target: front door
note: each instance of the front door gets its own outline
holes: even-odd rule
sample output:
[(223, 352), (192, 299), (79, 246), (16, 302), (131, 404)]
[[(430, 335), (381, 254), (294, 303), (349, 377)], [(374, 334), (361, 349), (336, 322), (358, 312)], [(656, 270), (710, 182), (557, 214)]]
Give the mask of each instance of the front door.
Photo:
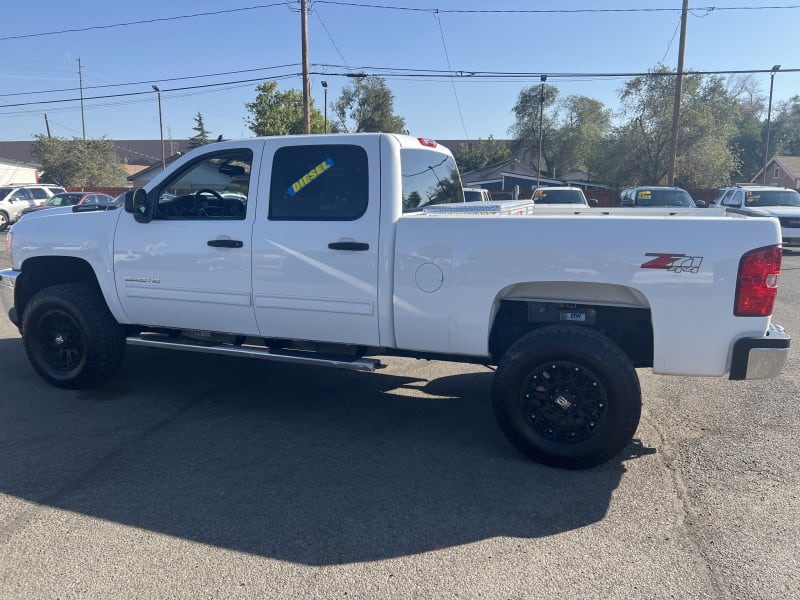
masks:
[(259, 205), (253, 239), (253, 294), (258, 325), (263, 337), (297, 339), (369, 345), (379, 345), (377, 295), (379, 255), (380, 178), (378, 136), (341, 136), (341, 143), (322, 143), (312, 138), (281, 147), (277, 141), (267, 143), (263, 160), (262, 195), (270, 201)]
[(120, 301), (131, 322), (144, 325), (245, 334), (257, 334), (251, 289), (252, 226), (256, 211), (257, 175), (263, 142), (255, 140), (233, 144), (214, 144), (214, 149), (189, 161), (170, 177), (149, 190), (148, 195), (158, 200), (154, 219), (148, 223), (137, 223), (131, 214), (121, 214), (116, 231), (114, 254), (115, 281)]

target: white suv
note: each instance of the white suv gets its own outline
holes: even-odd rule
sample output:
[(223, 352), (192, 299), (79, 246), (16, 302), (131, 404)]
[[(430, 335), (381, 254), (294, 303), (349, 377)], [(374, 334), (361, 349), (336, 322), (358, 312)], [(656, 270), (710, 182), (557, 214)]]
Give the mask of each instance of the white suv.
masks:
[(581, 188), (569, 186), (563, 186), (557, 187), (538, 187), (533, 191), (532, 199), (536, 205), (543, 205), (548, 204), (562, 206), (573, 206), (584, 207), (597, 205), (596, 200), (588, 202)]
[(43, 204), (53, 195), (67, 191), (62, 187), (43, 184), (30, 185), (4, 186), (0, 187), (0, 231), (4, 230), (19, 219), (24, 209)]
[(758, 185), (741, 185), (721, 188), (717, 197), (711, 204), (712, 207), (722, 207), (729, 211), (751, 216), (762, 217), (766, 216), (778, 218), (781, 224), (782, 236), (782, 242), (784, 246), (800, 246), (800, 195), (797, 191), (786, 188)]

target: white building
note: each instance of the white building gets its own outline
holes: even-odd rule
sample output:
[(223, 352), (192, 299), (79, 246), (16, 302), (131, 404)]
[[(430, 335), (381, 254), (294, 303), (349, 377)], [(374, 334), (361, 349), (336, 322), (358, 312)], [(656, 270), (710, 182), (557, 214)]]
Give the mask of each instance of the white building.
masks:
[(41, 165), (33, 163), (19, 161), (0, 157), (0, 185), (13, 185), (38, 183), (40, 173)]

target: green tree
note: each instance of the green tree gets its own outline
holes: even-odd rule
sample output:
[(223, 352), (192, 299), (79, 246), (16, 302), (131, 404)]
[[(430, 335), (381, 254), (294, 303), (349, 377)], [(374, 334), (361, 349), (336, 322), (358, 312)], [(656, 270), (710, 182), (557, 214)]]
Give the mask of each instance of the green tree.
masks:
[(112, 142), (104, 138), (83, 140), (79, 138), (67, 139), (55, 137), (49, 138), (43, 135), (36, 135), (34, 143), (34, 151), (43, 167), (43, 181), (71, 187), (106, 186), (124, 186), (126, 182), (126, 173), (120, 164)]
[[(283, 92), (277, 91), (277, 82), (265, 82), (255, 87), (258, 93), (254, 102), (245, 104), (246, 109), (251, 116), (245, 117), (245, 122), (250, 130), (257, 136), (296, 135), (305, 133), (304, 123), (303, 96), (301, 91), (292, 89)], [(312, 99), (310, 99), (310, 117), (312, 133), (324, 133), (324, 118), (319, 109), (315, 108)]]
[[(540, 112), (542, 113), (542, 172), (547, 171), (553, 159), (554, 142), (557, 130), (555, 107), (558, 96), (558, 88), (549, 84), (545, 84), (543, 95), (541, 85), (537, 84), (522, 89), (512, 110), (515, 120), (513, 125), (509, 128), (509, 132), (514, 138), (522, 160), (526, 160), (536, 165), (538, 159)], [(544, 99), (542, 104), (542, 95)]]
[(488, 140), (479, 139), (478, 144), (474, 145), (462, 144), (454, 154), (459, 168), (462, 173), (478, 169), (507, 160), (511, 155), (511, 151), (509, 147), (497, 141), (490, 135)]
[(388, 132), (401, 133), (405, 132), (405, 119), (394, 113), (394, 96), (383, 78), (375, 76), (365, 76), (356, 78), (354, 84), (344, 87), (337, 101), (332, 104), (333, 112), (339, 129), (344, 132)]
[[(606, 147), (612, 154), (604, 159), (609, 182), (617, 185), (646, 184), (665, 184), (669, 168), (675, 79), (664, 66), (659, 66), (649, 74), (628, 80), (620, 93), (620, 98), (627, 121), (623, 122), (606, 141)], [(738, 169), (739, 163), (728, 142), (735, 134), (736, 100), (728, 92), (721, 78), (688, 73), (684, 76), (678, 137), (676, 184), (692, 187), (710, 187), (729, 182), (730, 174)]]
[(195, 135), (189, 138), (188, 148), (191, 149), (199, 147), (210, 143), (211, 142), (208, 131), (206, 130), (202, 115), (199, 111), (194, 118), (195, 122), (195, 126), (192, 128), (196, 133)]
[(577, 170), (592, 173), (598, 173), (598, 156), (602, 153), (604, 137), (611, 131), (611, 112), (598, 100), (579, 95), (570, 95), (559, 106), (559, 120), (555, 133), (554, 147), (551, 152), (551, 161), (550, 168), (552, 176), (562, 176), (569, 171)]
[(800, 95), (795, 95), (789, 101), (778, 104), (777, 110), (773, 109), (773, 115), (770, 126), (770, 159), (773, 155), (780, 154), (800, 157)]

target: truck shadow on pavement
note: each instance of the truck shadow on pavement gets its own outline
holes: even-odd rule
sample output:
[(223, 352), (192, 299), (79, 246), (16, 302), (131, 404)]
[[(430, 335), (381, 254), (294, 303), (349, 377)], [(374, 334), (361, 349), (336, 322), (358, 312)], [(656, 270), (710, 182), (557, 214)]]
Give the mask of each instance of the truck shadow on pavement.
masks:
[[(603, 519), (624, 471), (624, 460), (652, 452), (633, 442), (623, 456), (591, 470), (572, 472), (548, 468), (525, 460), (506, 442), (493, 420), (489, 398), (491, 371), (451, 374), (430, 380), (383, 371), (373, 374), (131, 348), (118, 379), (93, 391), (54, 390), (37, 377), (25, 359), (20, 339), (0, 339), (0, 370), (5, 392), (0, 403), (0, 492), (44, 505), (213, 546), (309, 565), (326, 565), (387, 559), (460, 545), (498, 536), (537, 538), (579, 528)], [(30, 516), (22, 512), (0, 526), (0, 541), (22, 533)]]

